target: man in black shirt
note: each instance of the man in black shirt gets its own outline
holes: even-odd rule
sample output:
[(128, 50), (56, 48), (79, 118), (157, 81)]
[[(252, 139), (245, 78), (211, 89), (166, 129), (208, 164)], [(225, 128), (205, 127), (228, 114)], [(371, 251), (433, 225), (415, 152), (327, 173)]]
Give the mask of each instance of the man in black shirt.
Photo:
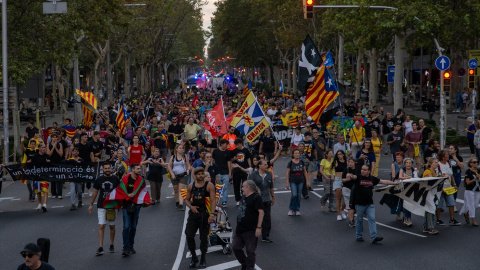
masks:
[(33, 243), (28, 243), (21, 252), (22, 257), (24, 258), (25, 262), (18, 267), (17, 270), (29, 270), (33, 269), (40, 270), (54, 270), (54, 267), (53, 267), (49, 264), (43, 261), (41, 261), (41, 257), (42, 253), (40, 248), (37, 244)]
[[(258, 238), (261, 234), (264, 213), (263, 208), (263, 201), (261, 197), (258, 193), (258, 188), (253, 180), (246, 180), (242, 185), (243, 196), (237, 211), (237, 225), (232, 242), (232, 248), (235, 256), (241, 265), (243, 269), (255, 269), (255, 251), (257, 246)], [(243, 250), (244, 246), (246, 250), (246, 256)]]
[(427, 143), (428, 147), (424, 152), (424, 157), (423, 155), (424, 161), (424, 167), (426, 168), (428, 160), (431, 158), (438, 158), (438, 152), (440, 148), (439, 142), (433, 139), (429, 139)]
[(356, 175), (351, 176), (351, 178), (355, 183), (352, 192), (353, 199), (351, 202), (355, 208), (357, 213), (356, 226), (356, 237), (357, 241), (362, 242), (364, 241), (363, 236), (363, 216), (366, 215), (368, 220), (370, 235), (370, 239), (371, 243), (376, 243), (384, 239), (377, 234), (375, 219), (375, 209), (373, 201), (373, 187), (378, 184), (391, 185), (398, 185), (400, 182), (394, 182), (377, 178), (370, 175), (370, 166), (364, 164), (361, 168), (361, 175), (357, 177)]
[[(64, 158), (63, 159), (64, 154), (64, 150), (63, 146), (60, 142), (59, 140), (59, 136), (56, 132), (51, 135), (51, 141), (46, 151), (47, 151), (47, 155), (50, 157), (50, 161), (53, 163), (60, 163)], [(63, 184), (62, 182), (52, 181), (51, 186), (51, 192), (52, 198), (57, 198), (62, 199), (63, 189)]]
[(231, 151), (231, 155), (232, 167), (233, 169), (231, 175), (228, 177), (233, 178), (233, 185), (234, 189), (235, 199), (238, 206), (241, 199), (241, 188), (243, 181), (247, 180), (248, 174), (248, 170), (251, 166), (251, 154), (249, 150), (244, 147), (243, 143), (243, 139), (237, 138), (234, 143), (235, 143), (235, 149)]
[(111, 192), (116, 188), (119, 183), (119, 178), (111, 173), (112, 165), (106, 162), (103, 166), (103, 175), (96, 179), (94, 186), (94, 191), (92, 195), (92, 199), (90, 205), (88, 209), (89, 214), (93, 213), (92, 212), (93, 205), (98, 194), (99, 196), (97, 202), (97, 208), (99, 228), (99, 243), (100, 247), (96, 250), (96, 255), (104, 255), (103, 246), (104, 233), (107, 222), (110, 229), (110, 246), (109, 250), (112, 254), (114, 251), (115, 225), (115, 220), (107, 220), (107, 211), (116, 211), (113, 209), (108, 209), (108, 210), (103, 207), (103, 202), (110, 192)]
[[(389, 112), (387, 112), (385, 117), (382, 122), (380, 133), (380, 137), (382, 138), (383, 144), (384, 146), (387, 142), (387, 138), (389, 133), (393, 131), (394, 127), (394, 122), (392, 116), (393, 115)], [(386, 151), (385, 150), (385, 155), (388, 155), (388, 148), (385, 147)]]
[(434, 132), (431, 128), (426, 126), (424, 120), (422, 119), (419, 120), (419, 125), (417, 128), (422, 134), (422, 140), (420, 146), (420, 150), (422, 155), (424, 155), (425, 150), (428, 148), (428, 143), (427, 145), (428, 140), (432, 139), (435, 133)]
[(225, 139), (221, 139), (219, 148), (213, 150), (212, 156), (214, 160), (218, 170), (219, 184), (223, 185), (222, 198), (223, 196), (222, 205), (224, 208), (227, 204), (228, 196), (228, 191), (229, 181), (231, 173), (231, 161), (230, 152), (225, 149), (227, 149), (228, 141)]
[(92, 152), (90, 147), (87, 142), (88, 138), (88, 137), (87, 133), (82, 133), (80, 136), (80, 143), (76, 144), (74, 147), (78, 148), (79, 152), (79, 157), (83, 159), (85, 163), (94, 162), (94, 161), (92, 158)]
[(175, 116), (172, 116), (171, 121), (172, 122), (168, 128), (167, 135), (168, 133), (168, 144), (172, 155), (175, 147), (176, 142), (180, 139), (180, 136), (184, 133), (184, 129), (183, 125), (179, 124), (178, 122), (176, 114)]
[(28, 125), (26, 129), (26, 135), (28, 139), (32, 139), (34, 137), (35, 133), (39, 131), (38, 128), (34, 127), (34, 121), (32, 120), (30, 120)]
[[(37, 197), (39, 204), (37, 208), (35, 209), (40, 210), (40, 208), (43, 212), (47, 212), (46, 205), (48, 198), (48, 193), (49, 184), (48, 182), (40, 181), (35, 181), (34, 184), (36, 194), (37, 192)], [(38, 148), (38, 153), (34, 155), (32, 159), (26, 162), (31, 163), (32, 163), (38, 166), (42, 166), (43, 164), (51, 162), (49, 157), (46, 153), (46, 147), (44, 143), (39, 143)], [(42, 195), (44, 196), (43, 199), (43, 205), (42, 202)]]
[(93, 136), (93, 140), (89, 142), (90, 152), (90, 156), (91, 160), (97, 162), (101, 160), (102, 150), (104, 149), (104, 145), (103, 144), (100, 140), (100, 132), (98, 131), (94, 131)]

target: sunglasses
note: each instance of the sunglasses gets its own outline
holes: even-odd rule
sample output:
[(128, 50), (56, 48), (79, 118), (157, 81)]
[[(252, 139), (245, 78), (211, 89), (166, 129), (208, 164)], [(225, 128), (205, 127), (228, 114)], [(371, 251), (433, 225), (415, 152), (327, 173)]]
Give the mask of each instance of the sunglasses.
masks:
[(478, 161), (473, 161), (470, 163), (478, 164)]
[(35, 254), (32, 254), (23, 252), (22, 254), (21, 252), (21, 256), (24, 258), (26, 258), (28, 255), (28, 258), (32, 258)]

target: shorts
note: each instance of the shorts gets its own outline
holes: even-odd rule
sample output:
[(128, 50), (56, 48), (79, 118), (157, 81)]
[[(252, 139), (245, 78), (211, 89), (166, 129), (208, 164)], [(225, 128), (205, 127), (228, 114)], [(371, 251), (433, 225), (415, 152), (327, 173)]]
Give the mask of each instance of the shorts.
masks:
[(160, 153), (160, 157), (166, 157), (168, 155), (168, 151), (167, 148), (159, 148)]
[(346, 207), (344, 208), (347, 210), (351, 209), (350, 208), (350, 203), (349, 205), (350, 199), (351, 189), (347, 188), (348, 187), (343, 187), (342, 189), (342, 193)]
[(310, 172), (314, 172), (318, 171), (318, 168), (316, 164), (315, 165), (315, 161), (313, 158), (312, 163), (311, 161), (308, 167), (308, 171)]
[(188, 181), (188, 175), (185, 175), (185, 176), (178, 178), (179, 177), (171, 178), (172, 185), (177, 185), (182, 184), (187, 185)]
[(194, 139), (196, 140), (189, 140), (191, 144), (193, 147), (197, 147), (198, 145), (198, 139)]
[(333, 186), (333, 190), (342, 189), (343, 185), (342, 180), (340, 177), (335, 177), (334, 179)]
[(437, 205), (437, 209), (443, 207), (444, 200), (447, 207), (455, 206), (455, 201), (454, 196), (453, 194), (447, 195), (446, 193), (442, 192), (440, 198), (439, 203)]
[(106, 218), (106, 209), (102, 208), (98, 208), (97, 215), (98, 213), (98, 224), (101, 225), (106, 225), (113, 226), (115, 225), (115, 221), (107, 221)]

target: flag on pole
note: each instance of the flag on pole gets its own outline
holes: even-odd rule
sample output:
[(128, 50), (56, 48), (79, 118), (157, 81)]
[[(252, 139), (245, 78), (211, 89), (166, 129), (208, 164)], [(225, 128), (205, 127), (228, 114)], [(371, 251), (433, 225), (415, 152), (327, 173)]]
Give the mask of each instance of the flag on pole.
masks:
[(84, 117), (83, 118), (82, 125), (89, 127), (93, 124), (93, 111), (89, 108), (83, 104), (82, 105), (82, 109)]
[(206, 118), (207, 122), (204, 122), (203, 125), (208, 131), (210, 131), (213, 137), (214, 138), (227, 133), (226, 119), (225, 118), (223, 103), (222, 97), (220, 97), (220, 99), (216, 106), (206, 114)]
[(195, 108), (199, 105), (199, 99), (197, 94), (196, 94), (192, 101), (192, 107)]
[(118, 113), (117, 114), (116, 121), (118, 128), (120, 137), (121, 135), (122, 137), (123, 131), (129, 119), (129, 116), (125, 109), (124, 110), (123, 106), (119, 105)]
[(332, 55), (330, 51), (327, 52), (327, 53), (322, 56), (323, 61), (326, 67), (330, 67), (334, 65)]
[(334, 82), (327, 68), (322, 64), (318, 70), (315, 76), (313, 83), (309, 87), (307, 91), (306, 99), (305, 104), (307, 115), (312, 117), (312, 120), (317, 124), (326, 107), (336, 98), (337, 98), (339, 94)]
[(245, 134), (248, 142), (252, 142), (266, 129), (270, 126), (270, 125), (260, 105), (257, 101), (252, 92), (250, 92), (246, 99), (239, 110), (235, 113), (232, 121), (230, 125), (235, 126), (241, 133)]
[(315, 71), (318, 69), (322, 62), (322, 58), (309, 35), (308, 34), (302, 45), (301, 52), (301, 56), (300, 56), (298, 73), (297, 82), (298, 88), (303, 95), (305, 95), (310, 84), (313, 80), (315, 75)]
[(243, 91), (243, 95), (246, 97), (248, 97), (248, 96), (251, 92), (253, 88), (252, 87), (251, 81), (249, 78), (249, 80), (245, 87)]
[(82, 97), (86, 102), (94, 108), (94, 110), (97, 110), (97, 100), (92, 92), (83, 92), (77, 89), (76, 88), (76, 93)]
[(145, 108), (143, 112), (144, 118), (147, 118), (148, 117), (151, 106), (152, 98), (153, 100), (152, 93), (150, 93), (149, 101)]

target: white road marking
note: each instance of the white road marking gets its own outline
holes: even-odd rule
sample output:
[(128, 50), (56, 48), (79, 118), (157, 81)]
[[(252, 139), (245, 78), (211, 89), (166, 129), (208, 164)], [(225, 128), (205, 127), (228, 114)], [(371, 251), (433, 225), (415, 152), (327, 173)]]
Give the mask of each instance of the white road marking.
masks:
[(17, 201), (22, 199), (19, 198), (15, 198), (17, 199), (10, 199), (13, 201)]
[[(205, 268), (207, 270), (221, 270), (228, 269), (240, 266), (240, 263), (236, 260), (234, 261), (232, 261), (216, 265)], [(255, 269), (259, 270), (263, 270), (257, 265), (255, 265)]]
[[(215, 252), (223, 249), (223, 247), (219, 245), (215, 246), (208, 247), (207, 253)], [(190, 258), (191, 257), (191, 253), (189, 250), (186, 255), (186, 258)], [(197, 256), (200, 256), (201, 254), (201, 253), (200, 249), (197, 249), (196, 252)]]
[(185, 211), (185, 213), (182, 231), (181, 232), (181, 237), (179, 245), (179, 247), (174, 265), (173, 264), (172, 270), (178, 270), (182, 259), (183, 252), (185, 248), (185, 243), (186, 237), (184, 231), (185, 231), (188, 215), (188, 211)]
[(65, 206), (53, 206), (50, 208), (63, 208)]
[(0, 202), (4, 200), (11, 200), (15, 198), (13, 197), (3, 197), (5, 198), (0, 198)]

